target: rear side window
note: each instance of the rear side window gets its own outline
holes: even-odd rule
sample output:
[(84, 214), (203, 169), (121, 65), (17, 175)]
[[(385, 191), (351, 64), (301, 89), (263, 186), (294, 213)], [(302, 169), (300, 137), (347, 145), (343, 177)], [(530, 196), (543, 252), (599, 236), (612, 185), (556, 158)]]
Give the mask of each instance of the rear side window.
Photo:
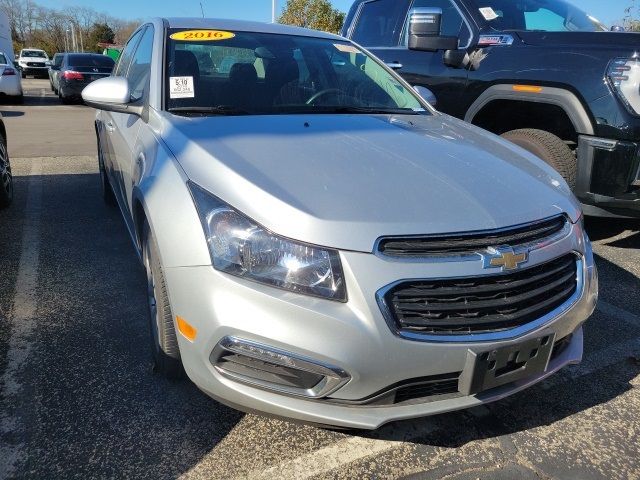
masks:
[(354, 41), (368, 47), (374, 47), (397, 46), (399, 35), (407, 10), (407, 2), (396, 0), (372, 0), (362, 4), (360, 11), (356, 18), (356, 24), (352, 33), (352, 37)]
[(8, 64), (7, 60), (4, 54), (0, 53), (0, 64)]

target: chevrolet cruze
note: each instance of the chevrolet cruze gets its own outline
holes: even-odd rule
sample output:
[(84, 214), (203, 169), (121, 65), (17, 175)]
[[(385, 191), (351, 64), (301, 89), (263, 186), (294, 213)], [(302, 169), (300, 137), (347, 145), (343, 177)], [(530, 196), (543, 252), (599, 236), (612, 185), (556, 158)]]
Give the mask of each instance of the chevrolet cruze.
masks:
[(156, 19), (139, 27), (126, 45), (111, 77), (95, 81), (83, 91), (84, 101), (98, 109), (95, 124), (104, 200), (119, 206), (147, 275), (149, 317), (153, 357), (158, 371), (175, 378), (184, 371), (201, 390), (224, 403), (245, 411), (258, 411), (322, 425), (374, 429), (387, 422), (464, 408), (504, 398), (582, 359), (582, 325), (592, 313), (597, 299), (597, 276), (590, 244), (583, 228), (580, 207), (560, 175), (536, 157), (488, 133), (435, 111), (413, 88), (359, 46), (339, 36), (278, 25), (204, 19)]

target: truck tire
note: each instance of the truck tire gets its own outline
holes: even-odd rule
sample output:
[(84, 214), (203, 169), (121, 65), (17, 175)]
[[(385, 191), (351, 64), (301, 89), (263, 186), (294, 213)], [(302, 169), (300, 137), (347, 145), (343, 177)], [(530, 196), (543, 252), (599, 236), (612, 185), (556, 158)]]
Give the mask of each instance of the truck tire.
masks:
[(159, 259), (157, 244), (147, 222), (143, 227), (142, 249), (143, 261), (147, 276), (148, 317), (154, 372), (159, 374), (166, 378), (176, 380), (184, 377), (184, 370), (182, 365), (174, 322), (162, 269)]
[(575, 155), (562, 139), (551, 133), (543, 130), (535, 129), (517, 129), (502, 134), (503, 138), (510, 141), (536, 155), (559, 172), (572, 190), (576, 187), (577, 168), (577, 161)]

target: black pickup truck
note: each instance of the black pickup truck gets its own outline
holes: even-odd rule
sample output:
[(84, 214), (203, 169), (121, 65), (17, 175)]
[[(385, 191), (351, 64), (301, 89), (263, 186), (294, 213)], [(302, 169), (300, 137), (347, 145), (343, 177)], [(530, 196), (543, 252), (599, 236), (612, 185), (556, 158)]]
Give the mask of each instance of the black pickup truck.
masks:
[(640, 34), (610, 32), (596, 19), (563, 0), (356, 0), (346, 18), (342, 33), (371, 51), (413, 85), (427, 87), (435, 94), (438, 109), (509, 139), (541, 157), (560, 172), (583, 204), (585, 213), (600, 216), (640, 217)]

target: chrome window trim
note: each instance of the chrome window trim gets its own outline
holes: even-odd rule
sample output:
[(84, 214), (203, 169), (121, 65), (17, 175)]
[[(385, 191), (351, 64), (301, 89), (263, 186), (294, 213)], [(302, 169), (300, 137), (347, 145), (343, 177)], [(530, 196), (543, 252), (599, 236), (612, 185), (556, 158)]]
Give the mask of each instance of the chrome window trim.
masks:
[[(391, 239), (398, 240), (428, 238), (441, 238), (449, 236), (457, 236), (491, 234), (499, 233), (550, 221), (563, 216), (565, 217), (565, 224), (563, 228), (551, 236), (538, 240), (515, 246), (514, 253), (530, 252), (553, 244), (568, 237), (571, 233), (573, 225), (568, 217), (564, 214), (560, 214), (536, 221), (496, 229), (492, 229), (464, 232), (442, 234), (414, 235), (402, 235), (398, 236), (392, 235), (379, 237), (375, 242), (373, 252), (376, 256), (388, 261), (407, 263), (431, 263), (476, 261), (482, 258), (482, 251), (467, 254), (435, 255), (417, 256), (395, 256), (387, 255), (380, 251), (380, 242)], [(501, 246), (497, 243), (494, 247)]]
[[(411, 4), (407, 12), (400, 35), (399, 42), (399, 46), (408, 49), (408, 40), (407, 29), (410, 17), (412, 12), (424, 9), (432, 8), (434, 7), (414, 7), (415, 0), (412, 0)], [(466, 16), (455, 2), (451, 0), (446, 0), (451, 3), (458, 12), (463, 20), (463, 22), (467, 28), (469, 33), (469, 39), (466, 45), (463, 46), (459, 45), (457, 50), (466, 50), (471, 46), (474, 36), (474, 31)]]
[[(349, 374), (340, 368), (283, 350), (269, 345), (233, 336), (224, 336), (210, 354), (210, 361), (215, 370), (223, 376), (242, 383), (267, 390), (289, 395), (314, 399), (328, 396), (346, 384), (352, 378)], [(216, 364), (224, 352), (235, 353), (285, 367), (313, 373), (326, 377), (311, 389), (305, 389), (278, 385), (225, 370)], [(253, 347), (273, 353), (280, 356), (288, 357), (290, 362), (279, 362), (271, 357), (267, 358), (243, 349), (242, 346)]]
[(414, 281), (447, 280), (454, 278), (477, 278), (477, 275), (466, 277), (450, 277), (405, 279), (394, 282), (378, 290), (375, 295), (378, 305), (387, 324), (394, 335), (404, 339), (423, 342), (442, 343), (468, 343), (491, 342), (515, 339), (543, 327), (568, 311), (583, 297), (586, 280), (585, 257), (577, 251), (573, 252), (576, 257), (576, 291), (567, 301), (544, 316), (520, 326), (498, 332), (493, 332), (474, 334), (446, 335), (422, 334), (424, 333), (402, 331), (398, 326), (385, 299), (387, 292), (399, 284)]

